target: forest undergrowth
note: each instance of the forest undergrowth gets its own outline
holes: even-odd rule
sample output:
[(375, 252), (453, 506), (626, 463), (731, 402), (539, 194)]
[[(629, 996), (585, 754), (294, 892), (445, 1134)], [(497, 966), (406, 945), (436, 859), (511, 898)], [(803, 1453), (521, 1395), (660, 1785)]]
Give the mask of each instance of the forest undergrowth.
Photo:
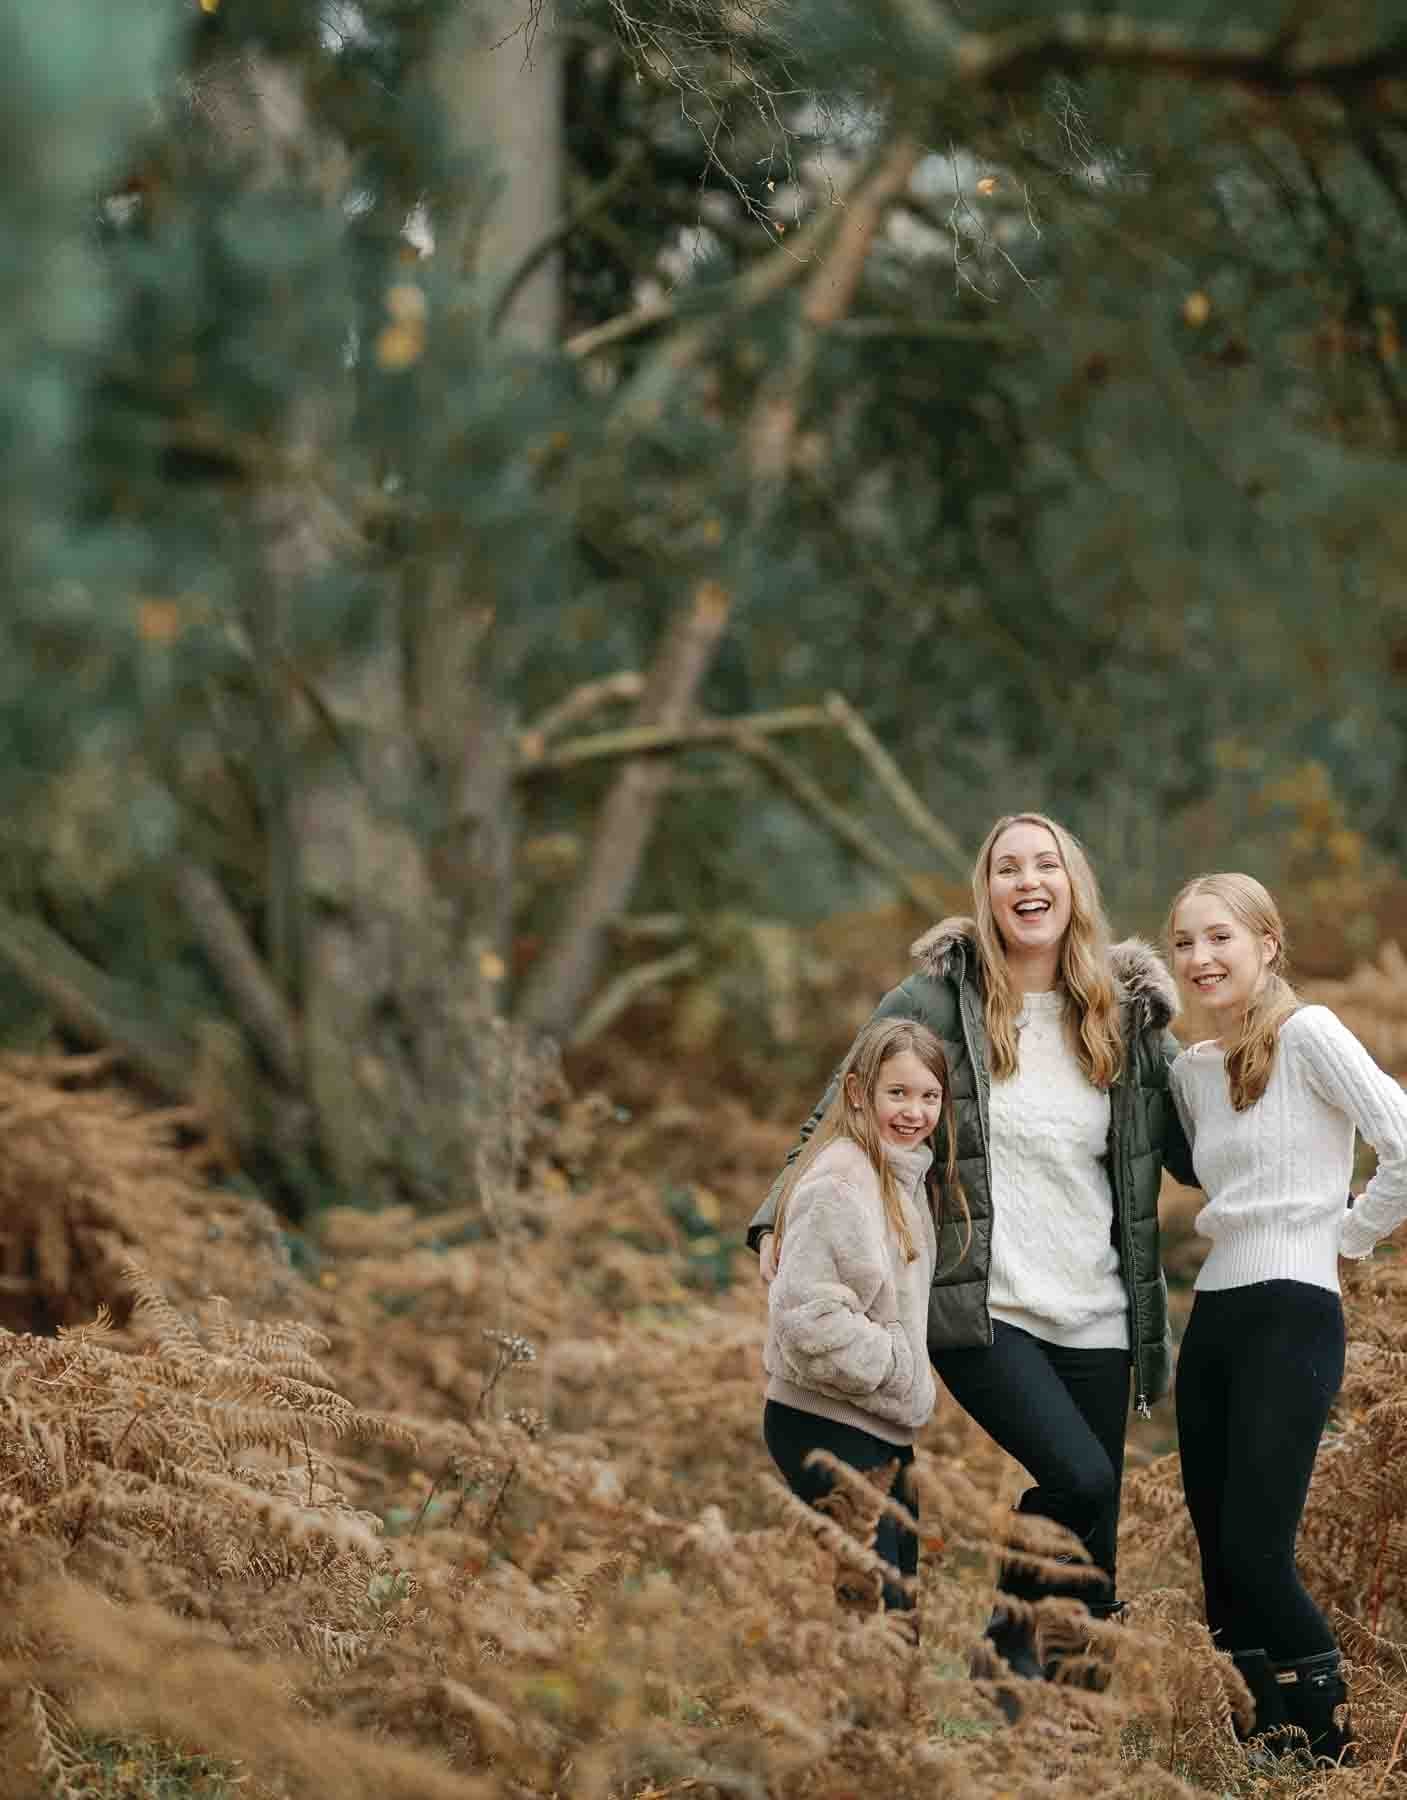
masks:
[[(434, 1216), (334, 1208), (312, 1242), (291, 1238), (258, 1199), (212, 1167), (196, 1120), (140, 1105), (97, 1060), (8, 1059), (0, 1074), (0, 1383), (0, 1654), (4, 1667), (0, 1795), (498, 1800), (836, 1800), (1075, 1795), (1407, 1795), (1407, 1267), (1390, 1248), (1352, 1278), (1348, 1377), (1316, 1474), (1300, 1547), (1307, 1580), (1331, 1609), (1350, 1661), (1360, 1766), (1315, 1774), (1291, 1757), (1252, 1766), (1230, 1728), (1245, 1691), (1198, 1621), (1199, 1587), (1174, 1459), (1155, 1431), (1134, 1444), (1120, 1551), (1127, 1624), (1088, 1627), (1069, 1602), (1046, 1603), (1043, 1631), (1077, 1650), (1067, 1683), (1033, 1685), (1014, 1728), (966, 1667), (987, 1612), (1021, 1474), (947, 1401), (920, 1441), (921, 1642), (915, 1647), (865, 1603), (867, 1525), (886, 1496), (860, 1482), (834, 1519), (802, 1510), (774, 1478), (759, 1433), (764, 1298), (739, 1236), (750, 1202), (790, 1135), (726, 1098), (632, 1120), (596, 1094), (569, 1100), (533, 1142), (489, 1232), (480, 1209)], [(714, 1144), (715, 1186), (649, 1173), (681, 1132)]]

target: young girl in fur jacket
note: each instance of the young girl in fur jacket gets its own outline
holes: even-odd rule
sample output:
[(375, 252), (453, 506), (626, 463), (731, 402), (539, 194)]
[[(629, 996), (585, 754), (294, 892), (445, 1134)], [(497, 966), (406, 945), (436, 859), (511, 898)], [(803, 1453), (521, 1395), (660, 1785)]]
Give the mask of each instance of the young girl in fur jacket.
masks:
[[(894, 1469), (892, 1495), (914, 1516), (913, 1439), (933, 1411), (936, 1387), (927, 1351), (928, 1306), (938, 1239), (928, 1185), (934, 1130), (942, 1123), (945, 1149), (944, 1200), (961, 1207), (946, 1057), (935, 1034), (911, 1020), (881, 1019), (861, 1032), (842, 1070), (834, 1100), (793, 1169), (778, 1202), (775, 1223), (778, 1271), (770, 1290), (764, 1435), (770, 1452), (793, 1492), (814, 1506), (832, 1492), (833, 1474), (807, 1460), (818, 1449), (860, 1473)], [(917, 1570), (917, 1540), (913, 1530), (885, 1511), (872, 1547), (887, 1569), (881, 1590), (886, 1610), (912, 1610)]]

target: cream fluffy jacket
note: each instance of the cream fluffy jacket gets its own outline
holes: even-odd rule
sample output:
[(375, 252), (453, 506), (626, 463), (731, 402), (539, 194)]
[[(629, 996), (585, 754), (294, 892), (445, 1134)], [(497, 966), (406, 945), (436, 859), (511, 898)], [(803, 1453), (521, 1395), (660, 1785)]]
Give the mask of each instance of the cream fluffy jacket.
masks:
[(928, 1304), (936, 1257), (935, 1231), (923, 1180), (932, 1159), (929, 1148), (889, 1152), (919, 1255), (907, 1264), (884, 1215), (879, 1183), (864, 1151), (852, 1139), (840, 1138), (828, 1145), (804, 1174), (788, 1205), (778, 1271), (769, 1293), (769, 1329), (765, 1353), (769, 1398), (864, 1429), (891, 1442), (908, 1443), (932, 1413), (937, 1391), (927, 1352)]

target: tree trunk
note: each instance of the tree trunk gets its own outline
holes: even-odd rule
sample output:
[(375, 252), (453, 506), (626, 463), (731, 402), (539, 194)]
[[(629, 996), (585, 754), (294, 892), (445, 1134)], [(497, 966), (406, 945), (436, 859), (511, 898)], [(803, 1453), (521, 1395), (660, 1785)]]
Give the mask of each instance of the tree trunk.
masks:
[[(485, 0), (460, 6), (446, 29), (437, 61), (437, 82), (458, 150), (467, 157), (488, 155), (487, 187), (480, 206), (465, 204), (456, 220), (436, 221), (437, 254), (448, 253), (467, 271), (472, 267), (500, 284), (557, 228), (564, 205), (561, 54), (542, 9), (526, 0)], [(543, 349), (557, 344), (561, 329), (560, 257), (546, 257), (513, 295), (505, 323), (524, 342)]]

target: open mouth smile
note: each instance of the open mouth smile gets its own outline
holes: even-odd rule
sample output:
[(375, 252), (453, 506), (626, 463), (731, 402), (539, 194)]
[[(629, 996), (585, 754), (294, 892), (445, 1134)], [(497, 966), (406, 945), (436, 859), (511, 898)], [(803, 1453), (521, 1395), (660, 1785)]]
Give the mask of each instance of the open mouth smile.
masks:
[(1048, 900), (1040, 899), (1018, 901), (1012, 909), (1018, 917), (1027, 918), (1034, 918), (1048, 912), (1051, 904)]
[(1193, 985), (1200, 991), (1207, 994), (1226, 979), (1225, 974), (1215, 973), (1198, 976), (1193, 978)]

